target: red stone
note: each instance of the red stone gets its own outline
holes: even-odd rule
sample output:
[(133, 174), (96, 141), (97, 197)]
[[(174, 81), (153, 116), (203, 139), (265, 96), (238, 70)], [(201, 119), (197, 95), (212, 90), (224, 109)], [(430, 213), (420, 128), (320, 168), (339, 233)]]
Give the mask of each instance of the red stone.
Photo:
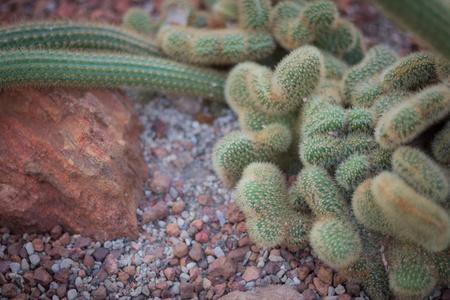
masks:
[(227, 279), (228, 278), (235, 274), (237, 269), (237, 265), (230, 259), (226, 257), (223, 256), (218, 258), (210, 265), (209, 270), (209, 275), (214, 276), (222, 276)]
[(49, 231), (58, 224), (71, 233), (79, 233), (101, 241), (110, 240), (122, 236), (138, 238), (138, 229), (135, 211), (142, 196), (142, 186), (149, 173), (139, 145), (139, 138), (142, 127), (133, 105), (123, 93), (118, 91), (97, 90), (83, 91), (74, 90), (68, 91), (59, 89), (43, 91), (32, 89), (19, 89), (0, 92), (0, 176), (2, 183), (0, 190), (0, 225), (6, 226), (17, 232), (40, 232)]
[(227, 208), (225, 212), (225, 218), (231, 223), (237, 223), (244, 220), (244, 215), (240, 210), (236, 203), (234, 202), (230, 202), (227, 206)]

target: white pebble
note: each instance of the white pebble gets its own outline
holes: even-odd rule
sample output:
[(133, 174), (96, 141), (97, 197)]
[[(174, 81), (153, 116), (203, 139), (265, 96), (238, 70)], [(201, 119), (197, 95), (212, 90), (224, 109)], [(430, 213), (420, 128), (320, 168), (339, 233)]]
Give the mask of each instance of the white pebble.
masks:
[(77, 298), (77, 291), (74, 289), (72, 289), (67, 292), (67, 297), (69, 300), (73, 300), (73, 299)]
[(29, 258), (32, 265), (36, 265), (35, 266), (39, 264), (40, 261), (40, 257), (36, 254), (34, 254), (29, 257)]
[(225, 254), (221, 248), (219, 247), (217, 247), (213, 249), (213, 253), (217, 258), (223, 256), (225, 256)]
[(12, 272), (15, 273), (19, 272), (21, 268), (20, 264), (16, 262), (14, 262), (9, 265), (11, 266), (9, 266)]
[(31, 242), (27, 242), (29, 243), (25, 244), (25, 246), (24, 246), (29, 256), (30, 255), (34, 253), (34, 248)]

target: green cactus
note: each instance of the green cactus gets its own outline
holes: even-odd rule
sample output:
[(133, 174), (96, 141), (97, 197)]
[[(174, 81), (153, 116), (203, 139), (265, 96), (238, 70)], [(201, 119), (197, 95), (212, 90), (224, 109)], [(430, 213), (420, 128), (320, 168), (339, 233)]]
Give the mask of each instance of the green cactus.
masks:
[(374, 178), (371, 188), (375, 202), (383, 212), (389, 222), (392, 229), (396, 237), (413, 242), (421, 246), (428, 251), (433, 252), (441, 251), (447, 248), (450, 244), (450, 216), (438, 205), (424, 197), (416, 192), (394, 173), (384, 172)]
[(336, 171), (336, 180), (339, 185), (348, 191), (355, 189), (362, 181), (371, 175), (389, 167), (390, 163), (391, 151), (383, 149), (377, 149), (367, 155), (361, 155), (357, 154), (349, 157), (340, 164)]
[(231, 64), (250, 59), (255, 60), (266, 57), (272, 53), (275, 49), (275, 44), (272, 38), (268, 33), (260, 32), (250, 32), (240, 29), (218, 29), (209, 31), (201, 29), (190, 28), (174, 25), (169, 25), (161, 28), (158, 33), (158, 45), (169, 57), (186, 62), (204, 65), (210, 65)]
[(274, 123), (267, 126), (262, 130), (257, 132), (232, 132), (218, 142), (213, 152), (213, 166), (215, 171), (225, 184), (230, 187), (234, 186), (239, 180), (243, 171), (248, 164), (259, 161), (270, 161), (277, 154), (282, 153), (287, 151), (291, 143), (292, 136), (288, 128), (283, 125)]
[(303, 169), (294, 185), (297, 193), (296, 197), (303, 199), (308, 205), (314, 214), (318, 216), (324, 215), (332, 213), (332, 214), (341, 215), (345, 213), (347, 209), (345, 201), (338, 188), (325, 169), (316, 166), (312, 166)]
[(328, 53), (323, 53), (324, 58), (325, 76), (327, 79), (331, 79), (340, 80), (346, 72), (348, 68), (348, 65), (343, 61)]
[(399, 243), (393, 247), (388, 255), (392, 256), (389, 258), (392, 266), (389, 271), (389, 284), (392, 290), (397, 296), (405, 299), (414, 297), (415, 298), (422, 298), (428, 295), (434, 288), (437, 282), (436, 276), (432, 265), (430, 265), (426, 258), (426, 254), (419, 250), (413, 245)]
[(407, 90), (412, 90), (424, 87), (425, 86), (436, 81), (438, 76), (436, 64), (437, 60), (435, 56), (431, 54), (423, 52), (417, 52), (405, 57), (389, 68), (381, 75), (382, 80), (381, 84), (384, 90), (392, 90), (396, 89)]
[(269, 30), (269, 18), (271, 5), (269, 0), (238, 0), (239, 18), (239, 26), (245, 30), (256, 31), (261, 31), (265, 32)]
[(148, 15), (146, 11), (140, 8), (131, 8), (126, 13), (123, 18), (123, 25), (128, 28), (137, 32), (142, 35), (149, 36), (153, 34), (158, 30), (159, 24), (151, 19)]
[(90, 54), (36, 50), (10, 51), (0, 52), (0, 88), (4, 89), (24, 86), (45, 87), (117, 87), (121, 86), (144, 87), (151, 90), (181, 95), (191, 95), (219, 100), (223, 100), (223, 89), (225, 78), (223, 74), (215, 71), (186, 65), (168, 60), (151, 57), (139, 57), (120, 55), (110, 55)]
[(381, 117), (393, 107), (397, 104), (410, 97), (411, 93), (404, 91), (395, 91), (391, 92), (387, 92), (378, 97), (371, 106), (370, 108), (373, 113), (374, 121), (377, 121)]
[(14, 25), (0, 29), (0, 50), (46, 47), (54, 49), (91, 50), (104, 50), (120, 52), (128, 54), (143, 55), (162, 56), (160, 51), (154, 42), (129, 30), (125, 30), (111, 25), (87, 23), (63, 22), (46, 23), (42, 23), (19, 25)]
[(368, 153), (376, 147), (376, 142), (370, 135), (364, 134), (351, 134), (346, 137), (335, 136), (333, 132), (329, 134), (318, 134), (311, 138), (302, 141), (300, 147), (300, 157), (302, 162), (307, 165), (309, 164), (322, 166), (328, 169), (333, 167), (343, 161), (347, 157), (353, 154), (361, 154)]
[(354, 92), (354, 88), (360, 84), (380, 74), (386, 68), (390, 66), (398, 59), (398, 55), (392, 50), (384, 46), (375, 46), (369, 50), (363, 60), (359, 64), (352, 67), (347, 73), (343, 79), (343, 93), (346, 98), (350, 100)]
[(397, 148), (392, 157), (393, 171), (405, 180), (412, 187), (419, 193), (426, 197), (439, 203), (445, 204), (450, 194), (450, 185), (447, 176), (441, 168), (423, 152), (411, 147), (404, 146)]
[(448, 115), (450, 111), (450, 89), (444, 85), (438, 85), (427, 88), (416, 94), (408, 101), (404, 101), (395, 106), (379, 120), (375, 132), (375, 136), (378, 143), (385, 148), (393, 148), (397, 146), (408, 142), (412, 140), (430, 126), (436, 123)]
[(402, 0), (391, 1), (387, 0), (373, 0), (371, 1), (380, 6), (384, 11), (402, 26), (416, 34), (421, 40), (425, 42), (448, 60), (450, 60), (450, 21), (448, 17), (450, 14), (450, 3), (446, 0), (414, 0), (416, 1)]
[(243, 172), (242, 177), (236, 187), (236, 196), (238, 205), (244, 213), (247, 219), (249, 235), (256, 244), (265, 247), (272, 247), (281, 244), (296, 248), (304, 246), (307, 240), (307, 233), (310, 226), (310, 218), (293, 211), (288, 200), (288, 194), (286, 182), (282, 173), (276, 166), (270, 163), (259, 163), (255, 162), (248, 165)]
[(432, 143), (432, 150), (434, 158), (439, 162), (443, 164), (450, 164), (450, 154), (449, 156), (450, 150), (450, 120), (448, 121), (447, 121), (443, 129), (438, 133), (436, 135)]
[(391, 235), (395, 234), (385, 215), (381, 209), (375, 201), (371, 190), (372, 184), (372, 179), (367, 179), (357, 187), (353, 195), (352, 200), (352, 208), (356, 219), (367, 228), (374, 231)]
[(316, 222), (311, 230), (310, 237), (310, 242), (313, 248), (319, 255), (322, 260), (334, 267), (339, 268), (344, 268), (349, 266), (358, 260), (362, 247), (360, 238), (356, 228), (349, 223), (345, 222), (341, 218), (333, 216), (328, 216)]
[(337, 8), (333, 2), (327, 1), (316, 1), (307, 4), (301, 11), (300, 19), (302, 19), (305, 25), (309, 28), (314, 32), (319, 32), (330, 29), (338, 18), (339, 14)]

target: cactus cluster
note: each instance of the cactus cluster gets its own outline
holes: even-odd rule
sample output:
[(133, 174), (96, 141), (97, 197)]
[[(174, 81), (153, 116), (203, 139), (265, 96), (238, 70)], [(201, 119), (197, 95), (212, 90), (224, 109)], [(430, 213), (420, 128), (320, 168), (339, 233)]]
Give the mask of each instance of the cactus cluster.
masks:
[[(448, 162), (450, 100), (447, 65), (430, 53), (420, 52), (400, 59), (395, 52), (384, 46), (377, 46), (369, 50), (361, 62), (347, 70), (341, 68), (342, 76), (333, 76), (325, 66), (326, 55), (313, 46), (303, 46), (294, 51), (281, 62), (274, 71), (254, 63), (241, 63), (231, 71), (226, 83), (225, 99), (239, 116), (241, 132), (255, 137), (276, 124), (285, 126), (291, 133), (283, 147), (284, 157), (289, 157), (295, 150), (303, 166), (291, 187), (287, 188), (280, 174), (281, 161), (275, 156), (262, 158), (251, 156), (253, 160), (241, 160), (239, 154), (245, 152), (223, 138), (213, 155), (227, 153), (240, 163), (230, 184), (229, 178), (216, 167), (219, 176), (231, 187), (236, 182), (237, 202), (247, 218), (249, 234), (258, 245), (268, 247), (283, 245), (295, 248), (304, 244), (306, 236), (314, 251), (327, 263), (338, 270), (348, 279), (362, 283), (373, 299), (386, 299), (392, 294), (401, 298), (418, 298), (428, 295), (437, 283), (449, 283), (450, 261), (450, 188)], [(428, 135), (437, 132), (429, 145), (421, 149), (415, 141), (423, 134)], [(293, 224), (302, 224), (297, 230), (301, 238), (298, 243), (288, 243)], [(304, 68), (314, 56), (320, 57), (321, 66)], [(281, 80), (280, 74), (290, 74), (289, 69), (294, 70), (288, 80)], [(292, 93), (278, 92), (288, 88)], [(333, 62), (340, 62), (339, 57), (333, 57)], [(287, 98), (276, 96), (285, 93)]]

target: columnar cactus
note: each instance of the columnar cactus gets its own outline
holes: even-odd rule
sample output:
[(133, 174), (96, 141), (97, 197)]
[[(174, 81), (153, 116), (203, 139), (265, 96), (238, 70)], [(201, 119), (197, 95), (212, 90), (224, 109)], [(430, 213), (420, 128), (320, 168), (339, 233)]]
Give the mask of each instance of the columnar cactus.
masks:
[(161, 56), (161, 52), (153, 41), (132, 31), (123, 29), (112, 25), (87, 23), (65, 22), (54, 22), (50, 23), (33, 23), (21, 25), (13, 25), (0, 29), (0, 50), (44, 47), (54, 49), (93, 50), (105, 50), (129, 54), (142, 55)]
[(24, 50), (22, 51), (8, 51), (0, 52), (0, 88), (6, 89), (22, 86), (47, 87), (110, 87), (128, 86), (135, 87), (144, 87), (152, 90), (176, 94), (185, 94), (219, 100), (223, 100), (223, 87), (226, 76), (216, 71), (190, 66), (164, 59), (149, 57), (128, 56), (117, 54), (106, 55), (36, 50)]

